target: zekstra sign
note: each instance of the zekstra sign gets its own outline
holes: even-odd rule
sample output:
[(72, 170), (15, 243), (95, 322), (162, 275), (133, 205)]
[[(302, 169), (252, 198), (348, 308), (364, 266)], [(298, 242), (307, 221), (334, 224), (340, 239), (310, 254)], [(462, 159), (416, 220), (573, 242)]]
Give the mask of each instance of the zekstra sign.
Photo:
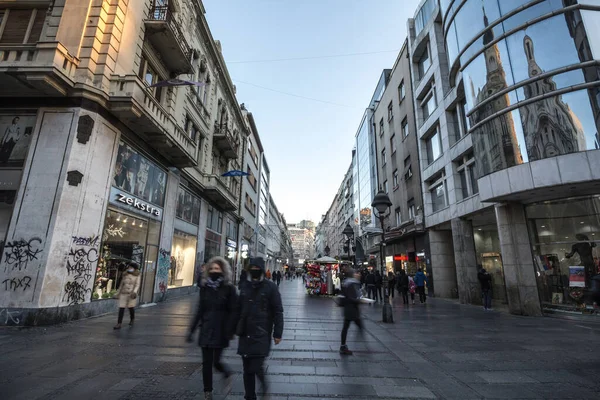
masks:
[(111, 187), (110, 203), (114, 204), (118, 206), (135, 212), (138, 214), (142, 213), (147, 216), (154, 219), (162, 220), (162, 208), (158, 207), (129, 194), (114, 187)]

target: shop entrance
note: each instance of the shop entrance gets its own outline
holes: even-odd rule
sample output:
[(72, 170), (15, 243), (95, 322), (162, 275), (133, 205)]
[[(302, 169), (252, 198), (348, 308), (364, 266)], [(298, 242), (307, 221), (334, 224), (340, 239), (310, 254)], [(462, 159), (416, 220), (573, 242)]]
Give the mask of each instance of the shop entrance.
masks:
[(147, 303), (152, 301), (154, 289), (154, 281), (158, 252), (158, 246), (161, 223), (156, 221), (142, 218), (118, 209), (109, 208), (104, 227), (102, 252), (99, 262), (92, 299), (103, 299), (112, 298), (119, 286), (127, 263), (131, 261), (138, 263), (142, 276), (140, 291), (140, 303)]

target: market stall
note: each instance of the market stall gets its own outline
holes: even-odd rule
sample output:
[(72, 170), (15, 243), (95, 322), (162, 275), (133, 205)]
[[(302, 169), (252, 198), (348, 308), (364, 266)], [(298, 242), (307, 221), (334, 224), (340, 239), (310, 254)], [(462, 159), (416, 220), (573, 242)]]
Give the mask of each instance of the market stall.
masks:
[(305, 281), (307, 293), (311, 295), (332, 295), (341, 288), (340, 261), (330, 257), (323, 257), (308, 263), (307, 267), (306, 282)]

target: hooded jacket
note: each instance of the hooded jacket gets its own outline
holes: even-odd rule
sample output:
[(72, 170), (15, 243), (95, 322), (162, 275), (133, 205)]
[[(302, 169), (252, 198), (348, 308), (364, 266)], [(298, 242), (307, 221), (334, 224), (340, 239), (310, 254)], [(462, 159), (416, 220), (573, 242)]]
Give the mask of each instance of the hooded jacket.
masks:
[(426, 283), (427, 280), (425, 274), (421, 271), (419, 271), (415, 274), (414, 281), (417, 287), (424, 287)]
[(223, 282), (218, 288), (214, 289), (208, 286), (204, 281), (200, 288), (200, 292), (198, 310), (192, 326), (190, 334), (194, 332), (197, 326), (200, 325), (199, 346), (211, 348), (223, 348), (228, 347), (230, 340), (235, 332), (236, 322), (239, 316), (238, 311), (238, 302), (236, 289), (232, 284)]
[(280, 294), (277, 285), (273, 282), (265, 278), (265, 267), (263, 258), (250, 259), (249, 267), (258, 266), (262, 272), (261, 278), (256, 281), (252, 281), (249, 273), (247, 284), (242, 285), (238, 302), (238, 307), (241, 311), (240, 317), (237, 326), (236, 332), (239, 337), (238, 354), (245, 358), (256, 357), (267, 357), (270, 351), (272, 338), (281, 338), (283, 331), (283, 308)]

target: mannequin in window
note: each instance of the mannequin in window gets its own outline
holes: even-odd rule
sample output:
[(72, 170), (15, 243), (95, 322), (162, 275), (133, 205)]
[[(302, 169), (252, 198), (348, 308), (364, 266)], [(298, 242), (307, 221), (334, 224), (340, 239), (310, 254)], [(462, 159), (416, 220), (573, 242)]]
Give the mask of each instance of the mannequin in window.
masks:
[(588, 237), (583, 234), (576, 234), (576, 238), (579, 242), (572, 245), (571, 253), (565, 253), (565, 258), (571, 258), (576, 252), (580, 258), (580, 265), (584, 266), (585, 274), (585, 284), (588, 289), (590, 286), (591, 278), (596, 274), (596, 270), (594, 262), (593, 253), (593, 248), (597, 246), (594, 242), (590, 242)]
[(170, 285), (173, 286), (176, 278), (177, 276), (177, 262), (175, 257), (173, 256), (171, 256), (170, 261)]

